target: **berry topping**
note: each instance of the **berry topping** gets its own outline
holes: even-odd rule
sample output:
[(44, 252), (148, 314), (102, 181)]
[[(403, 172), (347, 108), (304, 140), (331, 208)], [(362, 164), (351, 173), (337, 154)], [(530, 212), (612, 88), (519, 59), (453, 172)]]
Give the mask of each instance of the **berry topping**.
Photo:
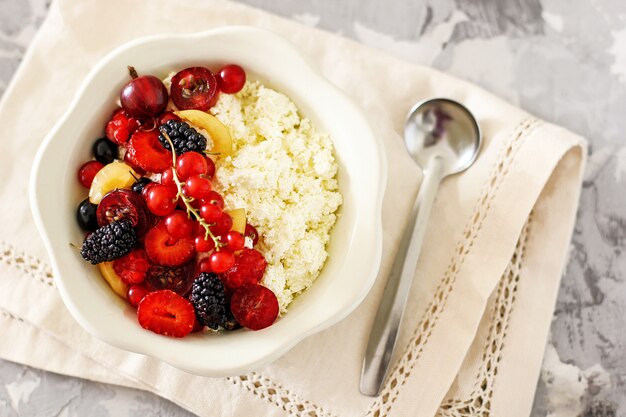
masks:
[(140, 122), (136, 119), (132, 117), (121, 108), (114, 112), (111, 120), (107, 124), (105, 129), (106, 137), (113, 142), (121, 145), (126, 143), (134, 132), (140, 127)]
[[(203, 234), (200, 236), (196, 236), (194, 242), (196, 252), (201, 253), (212, 251), (215, 247), (215, 242), (210, 238), (206, 239)], [(209, 261), (208, 258), (207, 261)]]
[(245, 237), (240, 233), (232, 230), (227, 232), (221, 240), (227, 244), (226, 248), (234, 253), (243, 249), (245, 244)]
[(176, 192), (169, 187), (161, 184), (153, 184), (148, 188), (146, 188), (145, 198), (149, 210), (154, 214), (158, 216), (165, 216), (173, 212), (177, 205), (176, 198)]
[(223, 209), (224, 207), (224, 200), (222, 196), (217, 192), (215, 191), (211, 191), (208, 196), (204, 199), (202, 199), (202, 204), (208, 203), (211, 204), (216, 205), (221, 208)]
[(155, 291), (167, 289), (175, 292), (183, 296), (186, 296), (190, 289), (193, 282), (194, 274), (194, 266), (192, 262), (184, 265), (175, 267), (169, 267), (157, 265), (151, 265), (147, 272), (145, 284), (149, 290)]
[[(164, 134), (167, 134), (173, 143), (175, 152), (179, 156), (187, 152), (195, 151), (196, 152), (202, 152), (206, 149), (207, 141), (205, 137), (194, 129), (184, 122), (175, 120), (169, 120), (158, 128), (161, 133), (158, 137), (158, 139), (164, 149), (171, 150), (171, 147)], [(167, 163), (171, 163), (171, 156)], [(162, 171), (166, 168), (159, 170)]]
[(225, 250), (221, 250), (212, 253), (209, 259), (211, 270), (216, 273), (222, 273), (230, 269), (235, 263), (235, 258), (232, 252)]
[(96, 230), (87, 237), (84, 241), (81, 250), (81, 254), (84, 259), (94, 264), (111, 261), (121, 257), (129, 253), (132, 249), (136, 242), (136, 235), (130, 220), (125, 219), (120, 221), (113, 222)]
[(144, 120), (156, 116), (164, 111), (167, 105), (168, 99), (168, 92), (162, 81), (157, 77), (150, 75), (139, 76), (133, 67), (128, 67), (130, 75), (133, 79), (126, 84), (122, 89), (120, 96), (120, 101), (123, 109), (132, 116), (140, 120)]
[(171, 84), (171, 96), (174, 103), (181, 110), (195, 109), (199, 110), (206, 111), (217, 102), (218, 94), (217, 81), (215, 76), (209, 69), (202, 67), (190, 67), (179, 72), (172, 77)]
[(245, 284), (236, 290), (231, 299), (230, 304), (231, 310), (234, 317), (241, 325), (252, 330), (259, 330), (268, 327), (276, 320), (279, 310), (279, 305), (275, 294), (269, 289), (263, 286), (256, 284)]
[(200, 324), (207, 326), (212, 329), (217, 330), (220, 326), (224, 326), (227, 320), (226, 309), (227, 311), (226, 300), (226, 295), (224, 286), (215, 273), (201, 273), (193, 284), (190, 299), (195, 309), (197, 318)]
[(207, 223), (212, 224), (217, 222), (221, 219), (222, 215), (222, 209), (217, 205), (209, 203), (201, 204), (199, 211), (201, 216)]
[(84, 199), (79, 205), (77, 209), (76, 215), (77, 221), (82, 230), (89, 231), (95, 231), (99, 226), (97, 221), (97, 217), (96, 213), (97, 209), (97, 205), (91, 203), (88, 199)]
[(130, 220), (139, 238), (144, 236), (151, 222), (151, 215), (143, 199), (137, 194), (127, 189), (117, 189), (105, 195), (98, 206), (97, 211), (97, 219), (100, 226), (124, 219)]
[(212, 190), (212, 186), (210, 180), (202, 175), (196, 175), (187, 179), (185, 183), (184, 189), (185, 195), (194, 199), (199, 200), (207, 198)]
[(118, 156), (118, 146), (111, 141), (105, 138), (100, 138), (93, 144), (92, 149), (95, 159), (105, 165), (110, 163), (114, 161)]
[(113, 261), (113, 268), (117, 275), (127, 284), (137, 284), (141, 283), (145, 280), (147, 272), (150, 266), (150, 262), (149, 262), (145, 252), (141, 249), (135, 249), (126, 255)]
[(90, 188), (93, 181), (96, 175), (104, 166), (101, 162), (92, 160), (85, 163), (79, 168), (78, 175), (78, 179), (81, 184), (86, 188)]
[(262, 278), (266, 268), (267, 263), (263, 255), (255, 249), (244, 248), (239, 254), (235, 256), (235, 265), (222, 274), (222, 278), (225, 285), (230, 289), (235, 289), (245, 284), (257, 284)]
[(177, 239), (172, 237), (168, 232), (164, 223), (161, 222), (147, 232), (145, 239), (145, 249), (148, 256), (154, 263), (166, 266), (177, 266), (182, 265), (188, 262), (193, 258), (195, 250), (194, 244), (192, 239)]
[(152, 180), (146, 177), (142, 177), (135, 181), (135, 183), (131, 186), (132, 191), (136, 193), (141, 195), (144, 189), (148, 184), (152, 183)]
[(172, 160), (171, 153), (160, 145), (159, 140), (159, 135), (156, 130), (150, 131), (143, 131), (139, 130), (133, 134), (129, 141), (125, 158), (131, 165), (138, 166), (145, 171), (152, 172), (162, 172), (171, 166)]
[(196, 152), (186, 152), (177, 159), (176, 171), (180, 180), (184, 181), (193, 176), (202, 175), (206, 175), (208, 171), (208, 165), (207, 158), (203, 154)]
[(141, 301), (149, 292), (145, 286), (141, 285), (131, 285), (128, 290), (127, 294), (127, 298), (129, 302), (133, 307), (137, 307)]
[(230, 64), (223, 67), (219, 70), (216, 77), (220, 91), (229, 94), (233, 94), (239, 92), (245, 84), (246, 80), (246, 74), (242, 67), (234, 64)]
[(227, 232), (232, 228), (233, 224), (233, 220), (231, 216), (227, 213), (223, 212), (218, 221), (211, 227), (211, 231), (217, 235), (223, 234)]
[(174, 238), (180, 239), (185, 238), (189, 238), (193, 234), (195, 227), (194, 223), (187, 213), (179, 210), (177, 210), (165, 217), (164, 223), (166, 227), (168, 234)]
[(176, 337), (183, 337), (189, 334), (193, 330), (195, 319), (195, 314), (193, 306), (189, 301), (174, 292), (167, 290), (163, 290), (146, 294), (138, 305), (137, 313), (138, 321), (143, 328), (158, 334)]

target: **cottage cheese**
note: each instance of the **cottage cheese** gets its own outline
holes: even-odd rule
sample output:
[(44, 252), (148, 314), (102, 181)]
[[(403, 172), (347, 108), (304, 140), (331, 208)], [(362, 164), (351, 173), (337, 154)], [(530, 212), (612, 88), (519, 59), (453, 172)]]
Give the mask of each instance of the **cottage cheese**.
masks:
[(342, 199), (336, 178), (337, 164), (333, 154), (333, 145), (328, 135), (317, 130), (309, 120), (300, 115), (295, 105), (288, 97), (257, 82), (249, 81), (237, 95), (222, 94), (211, 112), (232, 131), (234, 151), (231, 156), (216, 159), (216, 189), (224, 196), (226, 208), (246, 208), (248, 222), (256, 226), (262, 238), (256, 247), (265, 257), (268, 264), (262, 283), (276, 293), (282, 314), (295, 296), (309, 287), (318, 276), (328, 256), (326, 248)]

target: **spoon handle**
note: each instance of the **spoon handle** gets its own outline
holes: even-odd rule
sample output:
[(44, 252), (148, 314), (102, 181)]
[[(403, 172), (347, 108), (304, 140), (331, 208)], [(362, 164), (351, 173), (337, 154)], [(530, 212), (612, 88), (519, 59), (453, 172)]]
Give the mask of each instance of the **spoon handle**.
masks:
[(388, 371), (389, 364), (393, 354), (406, 302), (419, 257), (428, 220), (438, 187), (443, 177), (443, 161), (438, 157), (434, 157), (429, 160), (424, 170), (424, 178), (412, 210), (410, 219), (406, 226), (374, 321), (364, 359), (361, 376), (360, 389), (362, 394), (370, 396), (377, 396)]

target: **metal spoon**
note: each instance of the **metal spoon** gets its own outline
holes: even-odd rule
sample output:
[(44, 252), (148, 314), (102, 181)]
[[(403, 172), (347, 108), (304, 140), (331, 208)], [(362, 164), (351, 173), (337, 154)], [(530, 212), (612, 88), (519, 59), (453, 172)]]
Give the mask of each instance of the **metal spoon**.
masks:
[(436, 98), (416, 104), (410, 111), (405, 123), (404, 140), (407, 150), (417, 164), (423, 168), (424, 177), (392, 267), (372, 329), (363, 364), (361, 377), (360, 390), (363, 395), (377, 396), (388, 371), (388, 367), (393, 353), (407, 298), (419, 256), (429, 216), (439, 184), (445, 177), (462, 172), (471, 166), (478, 154), (481, 141), (480, 129), (475, 119), (468, 109), (459, 103), (448, 99)]

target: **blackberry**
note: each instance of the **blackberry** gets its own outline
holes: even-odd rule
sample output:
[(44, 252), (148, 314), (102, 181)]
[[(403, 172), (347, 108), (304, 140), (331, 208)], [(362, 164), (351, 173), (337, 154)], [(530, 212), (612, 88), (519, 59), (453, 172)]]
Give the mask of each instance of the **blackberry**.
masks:
[(94, 232), (85, 238), (81, 250), (81, 256), (92, 264), (111, 261), (128, 254), (136, 243), (136, 235), (131, 222), (128, 218), (119, 221), (115, 221), (98, 229)]
[(205, 137), (187, 124), (188, 123), (172, 119), (159, 126), (159, 132), (160, 130), (159, 140), (162, 146), (169, 150), (171, 150), (170, 146), (163, 133), (166, 133), (174, 144), (175, 152), (179, 156), (187, 152), (194, 151), (202, 153), (206, 149), (207, 141)]
[(201, 325), (205, 325), (215, 330), (226, 325), (228, 320), (226, 303), (227, 299), (224, 286), (220, 279), (213, 273), (201, 273), (196, 279), (193, 284), (190, 299), (195, 308), (197, 319)]

